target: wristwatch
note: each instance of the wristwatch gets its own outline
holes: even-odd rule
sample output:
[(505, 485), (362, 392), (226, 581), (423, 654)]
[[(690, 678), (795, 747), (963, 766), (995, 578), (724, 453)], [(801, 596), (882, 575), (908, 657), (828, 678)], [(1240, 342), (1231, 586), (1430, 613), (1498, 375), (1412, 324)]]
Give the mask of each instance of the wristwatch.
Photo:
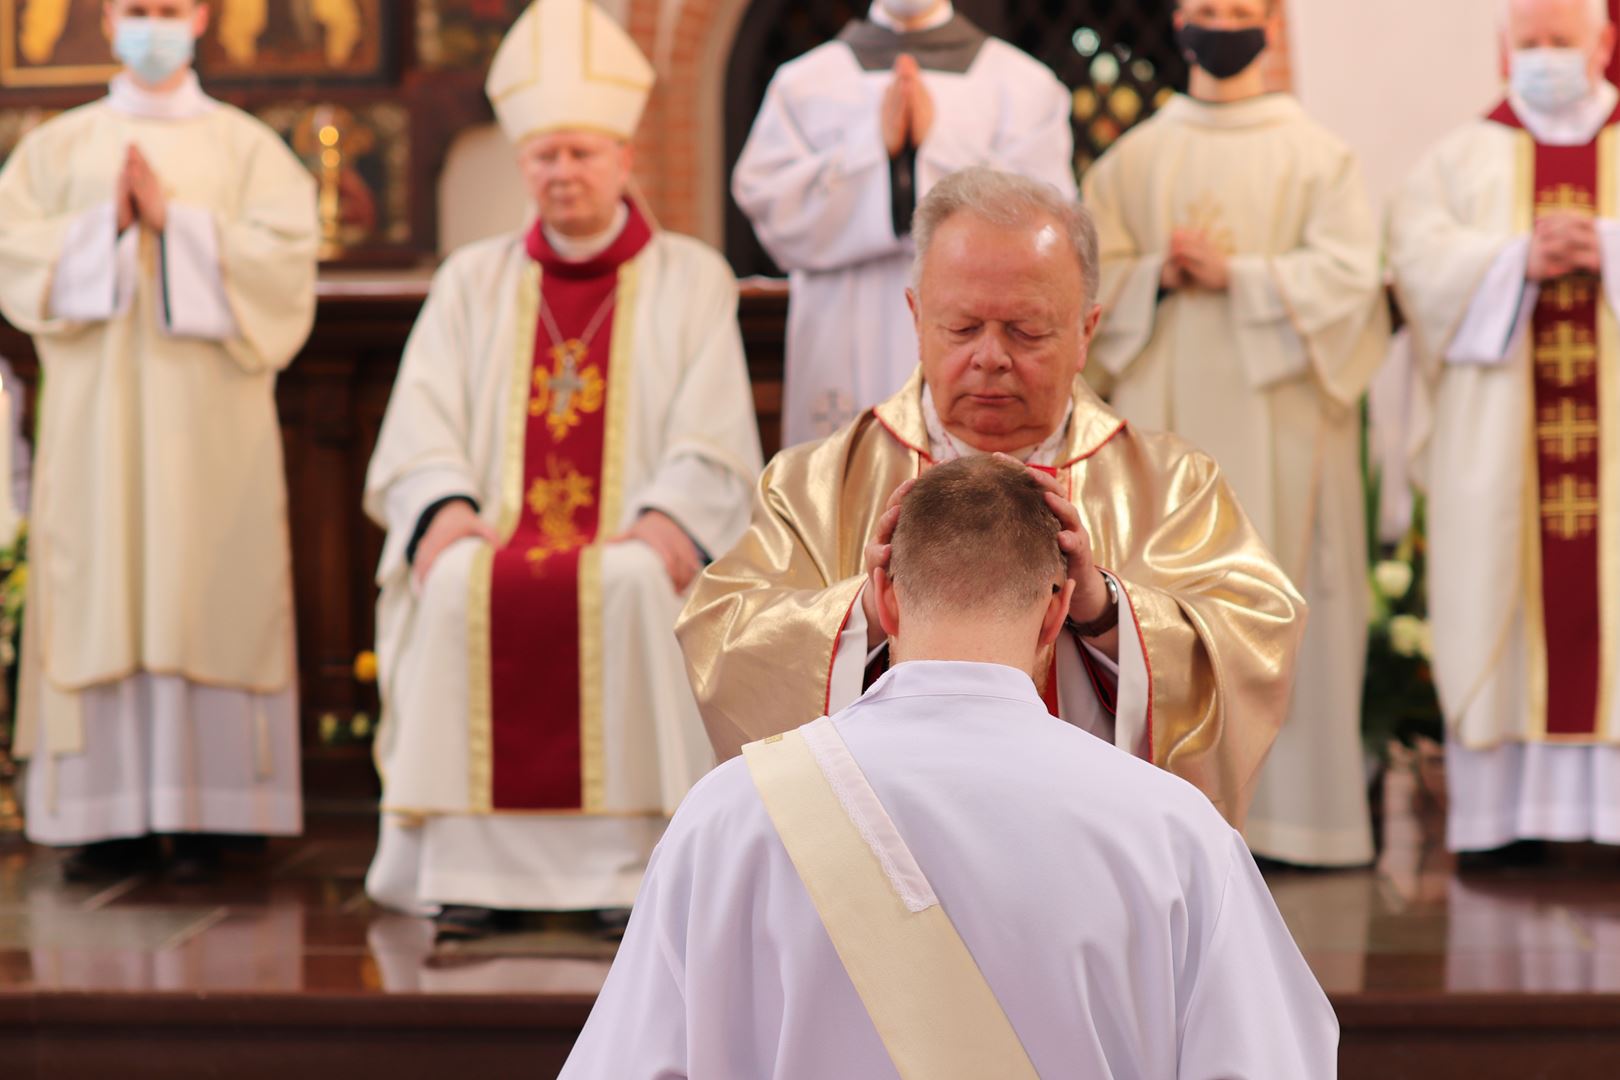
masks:
[(1066, 619), (1066, 626), (1074, 633), (1083, 638), (1095, 639), (1112, 630), (1119, 624), (1119, 589), (1113, 575), (1102, 573), (1108, 592), (1108, 602), (1104, 611), (1095, 619), (1082, 625), (1071, 618)]

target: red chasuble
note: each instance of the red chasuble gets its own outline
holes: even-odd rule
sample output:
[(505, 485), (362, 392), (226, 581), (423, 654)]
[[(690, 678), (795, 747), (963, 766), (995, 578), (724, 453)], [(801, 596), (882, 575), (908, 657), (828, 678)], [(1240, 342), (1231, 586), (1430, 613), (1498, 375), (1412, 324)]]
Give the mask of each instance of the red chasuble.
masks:
[(514, 416), (522, 431), (520, 499), (504, 543), (488, 561), (487, 593), (473, 597), (473, 619), (481, 598), (487, 605), (487, 636), (474, 634), (487, 649), (487, 701), (479, 702), (481, 686), (474, 685), (474, 712), (487, 705), (487, 727), (475, 714), (473, 731), (487, 734), (487, 745), (473, 745), (473, 754), (487, 753), (490, 810), (578, 811), (591, 809), (587, 720), (592, 710), (586, 699), (601, 680), (581, 643), (601, 631), (589, 613), (601, 603), (592, 544), (617, 527), (617, 506), (604, 506), (604, 480), (624, 402), (612, 398), (624, 381), (613, 372), (615, 335), (629, 332), (616, 307), (630, 304), (621, 286), (622, 272), (653, 236), (644, 218), (632, 207), (625, 231), (604, 253), (585, 263), (564, 262), (550, 246), (538, 223), (527, 238), (527, 251), (540, 270), (533, 346), (527, 369), (526, 409)]
[[(1605, 647), (1611, 646), (1604, 628), (1620, 598), (1602, 595), (1604, 558), (1613, 559), (1620, 536), (1605, 534), (1600, 509), (1605, 484), (1616, 479), (1602, 474), (1607, 431), (1619, 418), (1603, 408), (1617, 359), (1613, 322), (1598, 278), (1580, 275), (1542, 283), (1531, 326), (1534, 437), (1526, 504), (1534, 518), (1526, 525), (1526, 632), (1531, 636), (1533, 701), (1545, 706), (1545, 724), (1532, 724), (1550, 741), (1592, 741), (1604, 727)], [(1520, 220), (1528, 222), (1552, 212), (1614, 215), (1614, 125), (1620, 122), (1619, 109), (1595, 140), (1582, 146), (1547, 146), (1524, 137), (1534, 161), (1523, 172), (1531, 178)], [(1523, 125), (1506, 102), (1489, 119), (1522, 130)]]

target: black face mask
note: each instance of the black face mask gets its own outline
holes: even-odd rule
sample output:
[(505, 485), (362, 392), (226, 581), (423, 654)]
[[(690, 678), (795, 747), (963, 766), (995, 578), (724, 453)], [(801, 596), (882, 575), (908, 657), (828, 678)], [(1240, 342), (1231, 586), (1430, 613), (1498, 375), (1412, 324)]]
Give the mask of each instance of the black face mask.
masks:
[(1223, 80), (1236, 76), (1252, 65), (1267, 45), (1266, 30), (1260, 27), (1237, 30), (1213, 29), (1189, 23), (1178, 30), (1178, 43), (1183, 51), (1195, 63), (1216, 79)]

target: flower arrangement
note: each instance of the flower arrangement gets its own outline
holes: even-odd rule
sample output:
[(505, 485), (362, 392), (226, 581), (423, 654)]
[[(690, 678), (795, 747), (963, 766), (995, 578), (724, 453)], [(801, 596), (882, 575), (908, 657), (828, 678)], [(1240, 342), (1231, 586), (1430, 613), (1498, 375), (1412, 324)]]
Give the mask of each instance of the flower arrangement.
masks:
[(1420, 499), (1411, 528), (1405, 537), (1371, 566), (1370, 581), (1372, 609), (1363, 697), (1363, 738), (1368, 751), (1382, 759), (1393, 740), (1412, 748), (1424, 740), (1441, 741), (1444, 723), (1432, 676), (1433, 637), (1428, 617), (1425, 571), (1427, 550), (1424, 532), (1423, 507)]

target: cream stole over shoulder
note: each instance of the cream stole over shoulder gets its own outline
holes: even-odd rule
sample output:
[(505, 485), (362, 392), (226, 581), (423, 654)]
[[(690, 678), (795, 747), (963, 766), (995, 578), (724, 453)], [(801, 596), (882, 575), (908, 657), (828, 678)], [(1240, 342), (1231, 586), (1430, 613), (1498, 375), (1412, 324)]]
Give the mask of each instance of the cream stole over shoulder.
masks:
[(905, 1080), (1037, 1080), (1038, 1076), (998, 1000), (832, 723), (824, 717), (800, 729), (743, 746), (743, 752), (760, 797), (896, 1069)]

